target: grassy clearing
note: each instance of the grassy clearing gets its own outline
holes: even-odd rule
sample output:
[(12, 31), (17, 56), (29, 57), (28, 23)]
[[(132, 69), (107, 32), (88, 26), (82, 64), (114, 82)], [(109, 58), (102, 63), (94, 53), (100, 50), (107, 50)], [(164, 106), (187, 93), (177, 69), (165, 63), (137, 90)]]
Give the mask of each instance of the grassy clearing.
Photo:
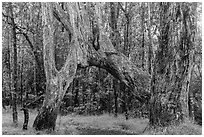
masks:
[(155, 135), (201, 135), (202, 133), (202, 127), (191, 123), (192, 122), (187, 122), (182, 124), (178, 126), (171, 126), (164, 128), (150, 129), (146, 130), (143, 134), (143, 132), (146, 127), (148, 123), (148, 119), (133, 119), (125, 120), (125, 116), (119, 115), (116, 119), (114, 116), (106, 114), (98, 116), (82, 116), (76, 115), (58, 116), (58, 118), (56, 124), (56, 129), (55, 131), (51, 133), (47, 133), (44, 131), (39, 132), (32, 129), (32, 125), (35, 118), (38, 112), (34, 110), (30, 110), (30, 116), (29, 121), (28, 130), (22, 130), (22, 128), (24, 117), (23, 112), (19, 111), (18, 112), (19, 125), (16, 128), (12, 123), (12, 115), (11, 110), (2, 110), (2, 134), (13, 135), (30, 135), (43, 134), (66, 135), (91, 135), (124, 135), (132, 134)]
[(121, 115), (120, 115), (116, 118), (107, 114), (103, 114), (105, 115), (95, 116), (70, 116), (61, 117), (61, 123), (60, 121), (60, 117), (57, 122), (60, 129), (64, 127), (60, 125), (73, 125), (78, 127), (78, 129), (81, 128), (87, 128), (108, 130), (123, 131), (129, 133), (135, 134), (139, 134), (144, 130), (148, 123), (148, 120), (146, 119), (133, 119), (125, 120), (125, 117)]
[[(148, 123), (148, 119), (130, 119), (126, 121), (124, 116), (120, 115), (116, 118), (107, 114), (103, 114), (105, 115), (95, 116), (82, 116), (74, 115), (62, 116), (58, 116), (58, 118), (56, 124), (56, 128), (55, 132), (50, 133), (53, 134), (61, 135), (66, 134), (93, 134), (90, 132), (102, 132), (98, 134), (106, 134), (105, 132), (109, 133), (114, 132), (113, 134), (140, 134), (145, 128)], [(27, 135), (44, 134), (48, 134), (48, 133), (41, 131), (43, 132), (38, 132), (33, 130), (32, 127), (33, 122), (37, 114), (37, 111), (30, 111), (28, 130), (22, 130), (22, 128), (24, 117), (23, 112), (19, 111), (18, 112), (18, 125), (16, 128), (12, 123), (12, 115), (11, 110), (7, 110), (7, 111), (3, 110), (2, 117), (2, 134), (15, 135)]]

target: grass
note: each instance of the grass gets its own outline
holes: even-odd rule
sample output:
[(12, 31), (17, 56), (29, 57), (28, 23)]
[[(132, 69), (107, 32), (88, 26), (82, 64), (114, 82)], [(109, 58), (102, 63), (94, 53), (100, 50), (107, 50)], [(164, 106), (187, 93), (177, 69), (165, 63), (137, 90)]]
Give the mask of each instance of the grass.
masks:
[[(13, 125), (12, 118), (12, 113), (10, 109), (5, 110), (7, 111), (3, 110), (2, 111), (2, 134), (15, 135), (31, 135), (35, 134), (35, 132), (32, 128), (32, 124), (33, 123), (29, 122), (28, 127), (29, 130), (22, 130), (22, 126), (24, 121), (24, 115), (22, 111), (18, 111), (18, 124), (17, 126)], [(35, 112), (31, 112), (30, 115), (30, 121), (34, 121), (35, 116), (36, 118), (37, 113)]]
[[(135, 134), (139, 134), (144, 130), (148, 123), (148, 120), (146, 119), (133, 119), (125, 120), (125, 117), (121, 115), (120, 115), (116, 118), (107, 114), (102, 114), (104, 115), (96, 116), (68, 116), (69, 118), (67, 121), (67, 116), (61, 118), (61, 125), (73, 125), (77, 126), (81, 128), (87, 128), (108, 130), (123, 131), (129, 133)], [(59, 124), (60, 122), (59, 122), (60, 120), (58, 120)]]
[(187, 121), (184, 123), (179, 124), (181, 125), (173, 125), (166, 127), (162, 127), (158, 128), (150, 129), (144, 132), (144, 134), (149, 135), (202, 135), (202, 127), (198, 125), (191, 123), (193, 122)]
[(148, 119), (133, 119), (125, 120), (125, 116), (119, 115), (116, 119), (115, 117), (111, 115), (105, 114), (98, 116), (82, 116), (76, 115), (58, 116), (58, 118), (56, 124), (56, 129), (55, 131), (51, 133), (47, 133), (44, 131), (37, 131), (33, 130), (32, 125), (35, 118), (38, 112), (34, 110), (30, 110), (30, 116), (29, 121), (28, 130), (22, 130), (22, 128), (24, 117), (23, 112), (19, 111), (18, 112), (18, 125), (16, 128), (12, 123), (12, 114), (10, 109), (6, 110), (8, 111), (2, 110), (2, 134), (13, 135), (30, 135), (43, 134), (66, 135), (81, 135), (79, 134), (88, 135), (126, 135), (130, 134), (157, 135), (167, 135), (165, 134), (172, 135), (190, 135), (192, 134), (197, 135), (201, 135), (202, 133), (202, 127), (191, 123), (192, 122), (187, 122), (182, 124), (178, 126), (171, 126), (164, 128), (151, 129), (147, 129), (143, 134), (143, 132), (146, 127), (148, 123)]

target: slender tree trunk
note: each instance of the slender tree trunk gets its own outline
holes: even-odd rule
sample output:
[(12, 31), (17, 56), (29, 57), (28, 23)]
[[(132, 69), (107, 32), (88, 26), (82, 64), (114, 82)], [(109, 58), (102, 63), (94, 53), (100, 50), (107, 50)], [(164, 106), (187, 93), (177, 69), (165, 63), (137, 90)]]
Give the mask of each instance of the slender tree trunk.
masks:
[(119, 90), (120, 86), (118, 80), (114, 78), (113, 80), (113, 84), (114, 96), (114, 108), (115, 106), (114, 112), (114, 116), (117, 117), (118, 115), (118, 93), (120, 89)]
[(75, 89), (74, 93), (75, 91), (74, 102), (74, 106), (77, 107), (79, 106), (79, 101), (78, 97), (79, 89), (79, 85), (78, 81), (79, 83), (78, 79), (75, 79), (75, 84), (74, 85)]
[[(8, 70), (9, 80), (8, 84), (9, 88), (9, 97), (10, 97), (9, 101), (10, 109), (12, 106), (12, 78), (11, 63), (11, 56), (10, 41), (10, 29), (8, 25), (7, 32), (7, 40), (8, 44), (7, 42), (8, 46)], [(5, 9), (7, 10), (7, 14), (10, 15), (9, 12), (9, 8)]]
[(20, 81), (21, 89), (20, 97), (21, 101), (21, 107), (23, 107), (23, 56), (25, 55), (22, 55), (21, 62), (21, 83)]
[(34, 91), (35, 99), (37, 99), (37, 90), (36, 85), (37, 87), (36, 78), (36, 63), (34, 62), (33, 66), (34, 78), (33, 76), (34, 80), (33, 78), (34, 83), (33, 87), (34, 85)]
[[(128, 7), (127, 2), (125, 2), (125, 7), (124, 12), (125, 10), (126, 24), (124, 30), (124, 49), (123, 53), (127, 56), (125, 57), (129, 57), (129, 37), (128, 39), (129, 35), (129, 28), (130, 22), (129, 18)], [(126, 88), (124, 84), (125, 83), (120, 83), (121, 86), (120, 87), (121, 92), (123, 92), (123, 98), (122, 96), (123, 100), (123, 113), (125, 113), (126, 120), (128, 119), (128, 115), (127, 102)]]
[(151, 76), (152, 66), (152, 59), (153, 55), (152, 50), (152, 44), (151, 29), (151, 4), (152, 3), (148, 2), (148, 36), (149, 40), (148, 51), (149, 52), (148, 55), (148, 71)]
[(195, 120), (195, 114), (194, 110), (195, 110), (194, 106), (195, 106), (194, 100), (194, 96), (192, 92), (189, 92), (188, 97), (189, 97), (188, 100), (189, 112), (189, 116), (191, 119), (193, 123)]
[(145, 31), (144, 33), (145, 29), (145, 19), (144, 14), (145, 16), (145, 9), (144, 11), (145, 5), (145, 4), (143, 1), (141, 7), (142, 11), (141, 16), (142, 20), (141, 18), (142, 22), (141, 20), (141, 25), (142, 33), (141, 31), (142, 35), (142, 47), (141, 45), (142, 51), (142, 67), (144, 71), (145, 69)]
[[(111, 16), (111, 18), (110, 25), (112, 29), (111, 37), (113, 46), (117, 49), (120, 47), (118, 47), (119, 45), (119, 33), (117, 29), (117, 23), (119, 11), (119, 7), (118, 4), (116, 8), (116, 4), (112, 2), (110, 4)], [(118, 93), (120, 89), (119, 83), (117, 79), (114, 78), (112, 81), (113, 81), (112, 84), (113, 82), (114, 98), (114, 105), (115, 107), (114, 112), (114, 116), (117, 117), (118, 113), (118, 102), (117, 104), (118, 97)]]
[(23, 130), (27, 130), (27, 128), (29, 120), (29, 111), (27, 107), (25, 106), (24, 105), (21, 109), (22, 112), (23, 110), (24, 114), (24, 119)]
[(127, 1), (125, 4), (125, 9), (126, 19), (126, 23), (124, 31), (124, 53), (128, 58), (129, 56), (129, 43), (128, 39), (129, 33), (129, 27), (130, 23), (127, 9)]
[(18, 124), (18, 120), (17, 105), (17, 45), (16, 30), (14, 18), (13, 13), (12, 3), (9, 3), (9, 7), (11, 18), (12, 27), (13, 43), (14, 56), (14, 60), (13, 75), (14, 89), (12, 97), (12, 102), (13, 118), (13, 122), (16, 126)]

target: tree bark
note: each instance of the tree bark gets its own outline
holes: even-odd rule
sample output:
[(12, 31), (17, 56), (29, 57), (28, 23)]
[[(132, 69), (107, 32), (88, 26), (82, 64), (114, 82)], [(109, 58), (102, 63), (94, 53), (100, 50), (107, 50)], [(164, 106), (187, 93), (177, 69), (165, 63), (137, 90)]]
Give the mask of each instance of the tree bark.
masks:
[[(150, 103), (150, 124), (153, 126), (166, 126), (173, 123), (179, 123), (184, 121), (189, 118), (188, 105), (188, 96), (190, 79), (191, 75), (193, 50), (193, 43), (191, 40), (191, 33), (189, 27), (192, 25), (187, 25), (187, 21), (189, 21), (189, 14), (188, 10), (184, 10), (181, 12), (187, 16), (181, 16), (182, 23), (180, 36), (179, 43), (177, 49), (180, 51), (175, 52), (176, 50), (173, 51), (174, 45), (171, 45), (170, 40), (171, 34), (170, 30), (173, 25), (171, 26), (170, 22), (172, 17), (169, 17), (170, 7), (174, 6), (169, 3), (161, 3), (160, 8), (161, 12), (160, 19), (161, 30), (160, 33), (160, 42), (157, 54), (156, 55), (156, 59), (153, 70), (152, 76), (151, 89), (152, 95)], [(182, 7), (185, 9), (188, 7)]]
[[(99, 42), (100, 47), (97, 51), (89, 40), (89, 38), (94, 34), (90, 34), (91, 30), (89, 26), (90, 22), (89, 21), (85, 22), (84, 20), (87, 20), (88, 15), (86, 10), (82, 7), (83, 12), (79, 12), (79, 8), (80, 4), (75, 3), (71, 3), (67, 4), (68, 9), (69, 9), (68, 13), (70, 17), (68, 21), (65, 16), (63, 19), (65, 12), (60, 9), (56, 3), (43, 3), (42, 6), (43, 20), (44, 26), (43, 30), (44, 58), (44, 63), (46, 78), (46, 93), (44, 102), (42, 107), (34, 122), (33, 127), (37, 130), (41, 130), (45, 129), (54, 130), (59, 106), (66, 90), (69, 86), (73, 79), (75, 75), (77, 67), (84, 68), (91, 66), (95, 66), (106, 70), (116, 78), (126, 85), (129, 90), (135, 93), (133, 94), (141, 101), (145, 101), (149, 99), (149, 94), (146, 90), (142, 91), (136, 89), (140, 86), (148, 86), (149, 81), (149, 77), (148, 73), (144, 72), (136, 67), (133, 63), (131, 63), (125, 55), (116, 51), (110, 40), (103, 31), (102, 26), (99, 26), (100, 37)], [(54, 28), (53, 23), (54, 17), (64, 25), (66, 30), (72, 33), (72, 37), (70, 49), (65, 63), (61, 70), (57, 71), (55, 67), (54, 56), (54, 44), (53, 39)], [(101, 16), (100, 5), (98, 2), (95, 7), (96, 11), (95, 17), (99, 19), (97, 24), (101, 24)], [(78, 20), (78, 24), (76, 26), (76, 19)]]
[(125, 9), (123, 10), (125, 10), (126, 24), (124, 30), (124, 49), (123, 54), (124, 52), (125, 56), (129, 57), (129, 40), (128, 42), (129, 38), (128, 40), (129, 36), (128, 38), (129, 34), (129, 27), (130, 23), (129, 14), (127, 8), (128, 8), (127, 3), (126, 1), (125, 5)]
[[(112, 2), (110, 2), (110, 7), (111, 15), (110, 22), (110, 26), (112, 30), (111, 37), (113, 46), (117, 49), (119, 48), (119, 33), (117, 27), (117, 23), (119, 11), (119, 6)], [(119, 83), (117, 79), (114, 78), (112, 81), (113, 81), (114, 98), (114, 108), (115, 106), (114, 112), (114, 116), (117, 117), (118, 113), (118, 93), (120, 89)]]
[(46, 92), (45, 99), (43, 103), (43, 105), (36, 118), (34, 122), (33, 127), (37, 130), (44, 130), (42, 129), (54, 130), (57, 117), (58, 110), (59, 108), (64, 95), (71, 82), (72, 82), (75, 75), (77, 66), (76, 61), (76, 50), (74, 46), (71, 46), (69, 56), (68, 54), (66, 62), (64, 65), (61, 69), (60, 71), (57, 71), (55, 67), (54, 58), (54, 34), (53, 36), (54, 31), (53, 22), (54, 22), (53, 13), (53, 3), (43, 3), (42, 6), (43, 20), (44, 26), (43, 30), (44, 58), (44, 63), (46, 78)]
[(118, 115), (118, 93), (120, 89), (118, 88), (120, 88), (118, 80), (114, 78), (113, 81), (114, 97), (114, 105), (115, 109), (114, 112), (114, 116), (117, 117)]
[(13, 11), (12, 3), (9, 3), (9, 7), (11, 19), (12, 28), (13, 42), (14, 57), (13, 57), (14, 59), (13, 74), (14, 90), (12, 96), (12, 102), (13, 118), (13, 122), (16, 126), (18, 124), (18, 120), (17, 105), (17, 43), (16, 30), (14, 18)]
[(152, 3), (148, 2), (148, 36), (149, 40), (148, 51), (149, 52), (148, 55), (148, 71), (151, 76), (152, 70), (152, 59), (153, 55), (152, 50), (152, 44), (151, 29), (151, 4)]
[(21, 68), (20, 66), (21, 70), (20, 81), (20, 85), (21, 89), (20, 87), (21, 93), (20, 94), (21, 108), (23, 105), (23, 56), (25, 55), (22, 55), (21, 60)]
[[(12, 106), (12, 78), (11, 63), (11, 55), (10, 40), (10, 29), (8, 25), (7, 32), (7, 40), (8, 44), (7, 42), (8, 46), (8, 68), (9, 82), (8, 81), (9, 90), (10, 94), (9, 92), (10, 99), (9, 100), (10, 109)], [(6, 11), (8, 15), (10, 15), (9, 12), (9, 8), (7, 8)], [(8, 17), (7, 20), (8, 22)]]
[(24, 105), (21, 109), (24, 113), (24, 119), (23, 130), (27, 130), (27, 128), (29, 120), (29, 112), (27, 107), (25, 106)]
[(145, 4), (146, 3), (142, 2), (141, 7), (142, 12), (141, 15), (141, 27), (142, 31), (141, 29), (142, 33), (141, 31), (142, 35), (142, 44), (141, 48), (142, 52), (142, 67), (144, 71), (145, 69), (145, 15), (144, 17), (145, 13), (145, 8), (144, 10), (145, 6)]

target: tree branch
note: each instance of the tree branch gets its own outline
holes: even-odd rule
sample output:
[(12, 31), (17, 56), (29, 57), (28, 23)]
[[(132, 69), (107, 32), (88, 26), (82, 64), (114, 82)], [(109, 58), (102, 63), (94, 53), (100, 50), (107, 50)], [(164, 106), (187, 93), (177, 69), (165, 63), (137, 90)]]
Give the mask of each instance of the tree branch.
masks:
[(66, 30), (70, 33), (73, 34), (73, 27), (72, 29), (71, 24), (66, 18), (67, 14), (64, 12), (58, 4), (55, 4), (55, 8), (53, 8), (53, 14), (56, 19), (60, 22), (61, 22), (61, 23)]
[(118, 2), (118, 4), (120, 8), (124, 13), (126, 18), (128, 19), (129, 17), (128, 16), (128, 12), (127, 14), (124, 8), (123, 8), (120, 2)]
[(12, 19), (12, 17), (8, 15), (7, 15), (2, 12), (2, 14), (4, 17)]

